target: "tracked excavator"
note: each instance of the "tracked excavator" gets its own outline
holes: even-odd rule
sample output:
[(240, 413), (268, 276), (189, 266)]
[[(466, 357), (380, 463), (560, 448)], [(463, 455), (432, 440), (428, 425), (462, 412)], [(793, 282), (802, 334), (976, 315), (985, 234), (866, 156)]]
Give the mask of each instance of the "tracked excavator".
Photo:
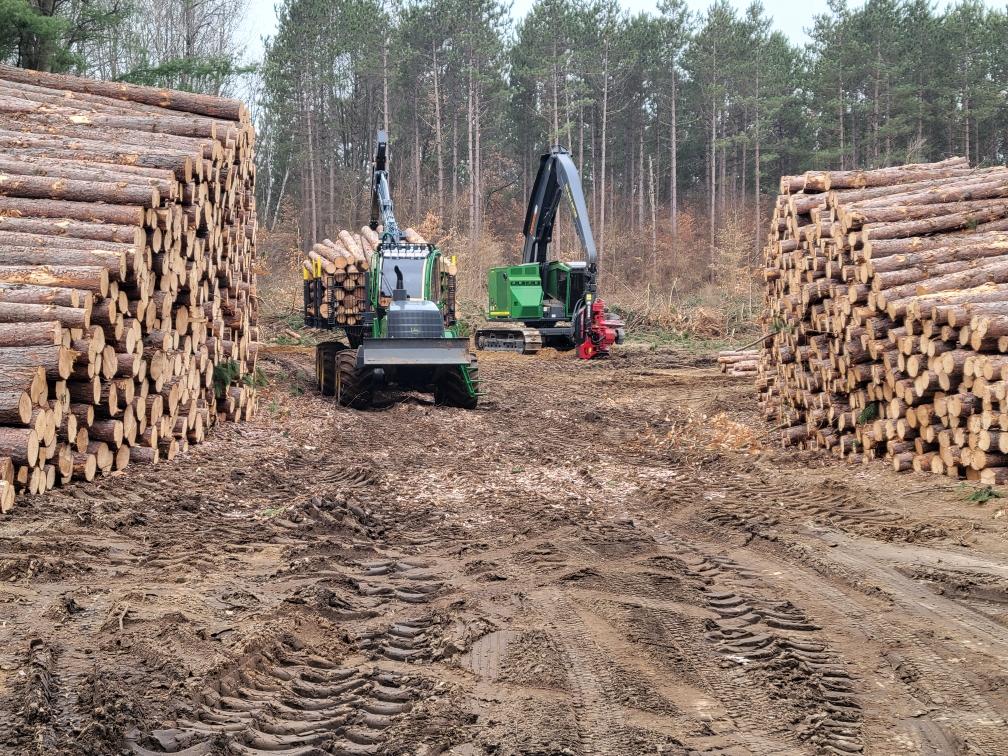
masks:
[[(542, 156), (525, 215), (523, 261), (518, 265), (491, 268), (488, 272), (488, 324), (476, 332), (476, 349), (533, 353), (545, 346), (576, 350), (578, 357), (585, 359), (608, 356), (613, 345), (623, 343), (625, 328), (622, 319), (607, 310), (604, 302), (597, 298), (597, 254), (578, 171), (568, 151), (557, 146)], [(585, 258), (580, 261), (563, 262), (551, 260), (549, 254), (556, 217), (563, 195), (567, 195), (574, 225)]]
[(379, 131), (372, 170), (370, 228), (380, 233), (380, 241), (373, 251), (360, 305), (360, 324), (352, 326), (338, 325), (333, 315), (338, 311), (333, 285), (322, 275), (305, 276), (304, 315), (306, 326), (345, 332), (347, 343), (335, 340), (320, 343), (316, 349), (317, 383), (322, 395), (335, 396), (339, 404), (362, 409), (371, 405), (376, 391), (385, 388), (433, 393), (435, 404), (472, 409), (477, 407), (479, 379), (476, 358), (470, 351), (468, 338), (457, 336), (455, 310), (455, 277), (452, 265), (433, 244), (408, 242), (395, 217), (387, 168), (388, 139), (385, 131)]

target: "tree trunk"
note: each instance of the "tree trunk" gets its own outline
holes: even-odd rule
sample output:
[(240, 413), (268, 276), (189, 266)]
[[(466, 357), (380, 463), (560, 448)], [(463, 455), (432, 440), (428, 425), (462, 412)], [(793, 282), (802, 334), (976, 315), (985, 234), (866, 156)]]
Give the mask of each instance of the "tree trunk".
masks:
[(716, 185), (717, 171), (716, 158), (717, 148), (716, 144), (717, 132), (717, 109), (716, 102), (712, 101), (709, 162), (709, 232), (710, 236), (709, 247), (710, 259), (713, 259), (715, 248), (716, 224)]
[(657, 280), (658, 259), (656, 209), (656, 181), (653, 158), (649, 155), (649, 193), (651, 224), (652, 258), (652, 279)]
[(677, 107), (677, 69), (673, 66), (673, 79), (672, 88), (671, 111), (670, 158), (671, 163), (670, 180), (670, 223), (671, 227), (673, 256), (677, 258), (678, 246), (678, 198), (677, 194), (678, 182), (678, 172)]
[(436, 44), (432, 43), (433, 66), (434, 72), (435, 138), (435, 145), (437, 165), (437, 179), (438, 183), (437, 204), (438, 213), (443, 219), (444, 209), (444, 174), (442, 128), (441, 102), (439, 81), (440, 79)]
[(0, 64), (0, 79), (58, 90), (83, 93), (211, 117), (229, 121), (248, 122), (249, 116), (247, 107), (241, 101), (213, 96), (114, 82), (109, 82), (23, 69)]
[(600, 257), (604, 254), (606, 234), (606, 219), (605, 214), (606, 198), (605, 194), (607, 165), (607, 128), (609, 81), (609, 43), (607, 39), (604, 44), (602, 65), (603, 81), (602, 113), (601, 128), (601, 168), (600, 187), (601, 199), (600, 206), (599, 239), (598, 251)]
[(468, 78), (468, 95), (467, 140), (468, 158), (467, 162), (468, 174), (467, 188), (468, 192), (469, 235), (470, 243), (475, 244), (475, 225), (476, 221), (475, 214), (475, 170), (473, 129), (474, 113), (473, 70), (472, 56), (470, 55)]
[(644, 128), (642, 123), (639, 134), (638, 167), (638, 232), (642, 233), (644, 229), (645, 201), (644, 196), (645, 190), (644, 151)]

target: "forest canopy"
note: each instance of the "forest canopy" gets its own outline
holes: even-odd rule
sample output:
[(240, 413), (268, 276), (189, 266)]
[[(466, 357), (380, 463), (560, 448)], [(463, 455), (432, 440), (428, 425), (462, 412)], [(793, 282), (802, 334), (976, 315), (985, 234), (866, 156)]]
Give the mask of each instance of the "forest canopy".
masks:
[(778, 175), (814, 168), (869, 167), (962, 154), (979, 164), (1003, 162), (1008, 146), (1008, 13), (972, 0), (939, 11), (928, 1), (871, 0), (857, 9), (837, 0), (813, 22), (807, 45), (798, 45), (779, 32), (759, 2), (740, 12), (722, 0), (696, 15), (680, 0), (661, 0), (655, 13), (630, 15), (608, 0), (538, 0), (525, 18), (514, 21), (501, 0), (416, 0), (391, 5), (374, 0), (282, 0), (277, 35), (268, 42), (262, 68), (260, 112), (261, 211), (272, 223), (284, 197), (296, 197), (305, 238), (316, 237), (362, 214), (367, 166), (376, 127), (390, 126), (398, 203), (414, 218), (430, 210), (476, 239), (486, 230), (502, 200), (522, 202), (542, 149), (555, 142), (568, 147), (581, 167), (600, 247), (618, 230), (644, 233), (657, 222), (677, 236), (678, 214), (688, 206), (713, 240), (723, 219), (748, 207), (755, 223), (759, 195), (774, 191)]

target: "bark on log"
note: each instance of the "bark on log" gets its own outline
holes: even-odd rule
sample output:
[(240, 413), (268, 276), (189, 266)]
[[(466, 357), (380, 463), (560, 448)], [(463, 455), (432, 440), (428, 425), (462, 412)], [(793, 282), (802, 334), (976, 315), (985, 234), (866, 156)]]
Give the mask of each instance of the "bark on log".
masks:
[(823, 192), (831, 189), (858, 188), (895, 185), (915, 181), (947, 178), (965, 175), (971, 170), (966, 158), (956, 157), (935, 163), (902, 166), (872, 170), (838, 171), (810, 171), (805, 174), (803, 188), (807, 192)]
[(36, 217), (66, 219), (95, 223), (107, 223), (140, 227), (146, 224), (146, 214), (143, 207), (135, 206), (76, 202), (60, 200), (33, 199), (0, 196), (0, 216), (25, 217)]
[(102, 267), (91, 267), (44, 265), (18, 265), (14, 266), (0, 265), (0, 283), (15, 284), (26, 284), (36, 286), (50, 286), (64, 288), (85, 290), (107, 297), (109, 289), (109, 271)]
[[(45, 345), (61, 345), (63, 332), (61, 323), (55, 318), (47, 320), (40, 318), (34, 322), (25, 322), (30, 319), (5, 321), (4, 317), (5, 307), (12, 306), (0, 302), (0, 347), (40, 346)], [(28, 305), (32, 307), (41, 307), (41, 305)]]
[(13, 216), (0, 214), (0, 232), (5, 233), (27, 234), (43, 237), (88, 240), (96, 242), (107, 242), (130, 245), (135, 248), (142, 250), (147, 242), (147, 235), (140, 226), (81, 222), (69, 219), (57, 219)]
[(956, 213), (917, 220), (865, 226), (861, 232), (862, 238), (865, 242), (877, 239), (887, 239), (923, 235), (936, 232), (969, 227), (981, 223), (1008, 217), (1008, 203), (1002, 203), (983, 209)]
[(18, 68), (0, 64), (0, 79), (31, 84), (52, 89), (80, 92), (131, 102), (141, 103), (171, 110), (193, 113), (226, 120), (243, 122), (248, 120), (248, 110), (240, 101), (206, 95), (195, 94), (115, 82), (100, 81)]

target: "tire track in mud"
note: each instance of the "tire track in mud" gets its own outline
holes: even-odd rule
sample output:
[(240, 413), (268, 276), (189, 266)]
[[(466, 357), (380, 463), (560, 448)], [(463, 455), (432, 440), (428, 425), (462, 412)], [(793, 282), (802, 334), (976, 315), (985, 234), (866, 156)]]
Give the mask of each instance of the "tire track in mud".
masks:
[[(189, 755), (222, 752), (240, 754), (368, 754), (385, 752), (391, 734), (428, 695), (436, 680), (415, 664), (426, 664), (456, 652), (461, 645), (446, 628), (450, 621), (428, 605), (453, 590), (434, 562), (418, 557), (402, 556), (386, 542), (387, 529), (381, 516), (354, 502), (353, 487), (371, 485), (375, 477), (352, 470), (339, 479), (351, 489), (332, 499), (315, 496), (289, 506), (264, 522), (264, 540), (278, 540), (290, 554), (289, 566), (270, 576), (275, 583), (297, 586), (284, 602), (297, 607), (302, 633), (273, 641), (263, 649), (236, 660), (203, 682), (180, 717), (133, 737), (130, 746), (135, 754), (175, 753)], [(335, 640), (313, 644), (299, 636), (303, 633)]]
[[(903, 684), (907, 703), (916, 702), (916, 712), (899, 723), (907, 735), (891, 738), (907, 749), (932, 754), (959, 752), (975, 754), (1008, 753), (1008, 719), (992, 703), (992, 692), (998, 684), (989, 678), (976, 678), (961, 658), (982, 653), (987, 665), (1008, 674), (1008, 643), (1001, 625), (965, 606), (942, 597), (927, 598), (911, 579), (887, 563), (893, 558), (912, 563), (916, 547), (905, 543), (897, 552), (884, 541), (867, 540), (858, 533), (876, 537), (880, 531), (851, 526), (847, 516), (826, 520), (825, 524), (839, 527), (839, 531), (819, 530), (787, 525), (744, 502), (746, 497), (739, 492), (719, 501), (685, 523), (688, 531), (702, 539), (712, 524), (744, 535), (747, 555), (761, 560), (760, 554), (772, 560), (763, 567), (767, 570), (801, 570), (786, 581), (796, 594), (821, 601), (831, 595), (831, 609), (840, 620), (858, 617), (858, 631), (898, 682)], [(878, 621), (877, 610), (869, 609), (864, 599), (880, 599), (889, 606), (887, 621)], [(855, 499), (846, 511), (861, 512)], [(757, 487), (755, 497), (757, 502), (765, 492)], [(1008, 696), (993, 695), (1008, 706)], [(864, 507), (873, 518), (873, 507)], [(810, 536), (819, 548), (809, 545)], [(954, 551), (946, 555), (955, 562)]]
[[(792, 753), (806, 749), (820, 753), (859, 753), (863, 749), (860, 708), (854, 682), (806, 613), (785, 599), (763, 598), (768, 589), (760, 574), (719, 555), (709, 555), (690, 544), (660, 536), (657, 541), (638, 525), (619, 522), (586, 528), (567, 548), (573, 554), (594, 554), (596, 563), (563, 574), (556, 585), (535, 601), (568, 660), (571, 687), (583, 753), (625, 753), (636, 732), (625, 723), (636, 721), (631, 711), (619, 705), (617, 669), (631, 660), (630, 673), (645, 681), (656, 660), (668, 685), (656, 682), (655, 693), (662, 689), (678, 704), (676, 713), (665, 712), (663, 725), (644, 723), (678, 741), (681, 747), (706, 752)], [(605, 603), (617, 608), (615, 612), (602, 609)]]
[(904, 515), (863, 501), (864, 494), (839, 481), (820, 481), (802, 484), (787, 480), (767, 481), (755, 476), (728, 478), (710, 484), (703, 496), (709, 511), (707, 521), (714, 525), (768, 527), (778, 526), (783, 522), (804, 520), (858, 533), (901, 540), (904, 532), (916, 538), (944, 536), (944, 531), (922, 532), (914, 525), (920, 525)]
[[(555, 619), (546, 620), (549, 634), (557, 640), (567, 663), (567, 678), (571, 695), (580, 753), (639, 754), (644, 743), (653, 744), (654, 733), (647, 734), (628, 724), (627, 710), (618, 703), (619, 682), (614, 675), (614, 661), (597, 642), (574, 603), (558, 591), (549, 591), (547, 595)], [(665, 733), (666, 745), (681, 746), (681, 742), (670, 733)]]
[(131, 744), (133, 752), (142, 756), (153, 753), (216, 754), (222, 747), (226, 752), (244, 754), (289, 753), (374, 754), (386, 730), (424, 695), (424, 685), (415, 679), (367, 665), (343, 665), (312, 652), (291, 638), (236, 663), (204, 689), (195, 707), (171, 727), (154, 730)]
[(23, 753), (41, 756), (56, 749), (59, 743), (58, 727), (61, 716), (61, 683), (58, 676), (59, 652), (50, 644), (39, 638), (30, 640), (23, 664), (21, 684), (12, 691), (11, 709), (17, 712), (16, 717), (0, 723), (0, 742), (16, 748)]
[(787, 600), (762, 599), (721, 579), (725, 572), (734, 572), (751, 584), (753, 575), (728, 558), (714, 558), (695, 552), (696, 561), (688, 564), (689, 574), (700, 580), (706, 604), (719, 618), (708, 623), (707, 639), (715, 644), (719, 654), (739, 665), (746, 675), (753, 676), (772, 697), (787, 705), (798, 738), (825, 752), (839, 754), (860, 753), (864, 747), (861, 733), (862, 715), (855, 684), (844, 667), (844, 663), (818, 634), (822, 628), (810, 621), (805, 612)]

